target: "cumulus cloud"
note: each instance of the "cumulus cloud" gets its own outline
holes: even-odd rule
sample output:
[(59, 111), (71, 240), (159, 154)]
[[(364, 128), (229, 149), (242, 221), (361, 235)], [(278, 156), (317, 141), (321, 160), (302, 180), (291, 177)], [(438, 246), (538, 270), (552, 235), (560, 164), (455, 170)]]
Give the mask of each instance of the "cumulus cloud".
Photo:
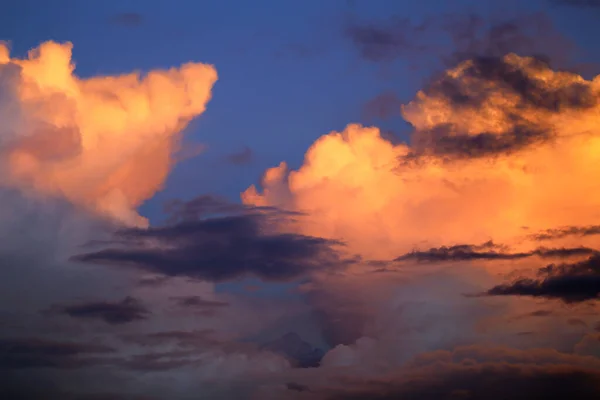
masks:
[[(76, 398), (117, 386), (124, 399), (150, 395), (156, 398), (378, 398), (410, 397), (529, 398), (568, 393), (597, 398), (599, 360), (585, 355), (597, 353), (595, 298), (598, 293), (598, 228), (600, 139), (597, 130), (600, 83), (569, 72), (552, 70), (544, 59), (505, 54), (503, 43), (521, 40), (511, 24), (499, 26), (488, 42), (464, 45), (459, 62), (424, 88), (409, 104), (394, 106), (414, 128), (410, 143), (391, 143), (378, 128), (349, 124), (343, 131), (326, 134), (309, 147), (301, 167), (293, 171), (284, 163), (265, 171), (260, 187), (251, 186), (242, 194), (243, 206), (210, 196), (168, 203), (166, 223), (150, 227), (135, 208), (159, 189), (171, 167), (180, 135), (188, 122), (203, 112), (217, 76), (213, 67), (194, 63), (166, 71), (84, 79), (74, 76), (69, 45), (46, 43), (23, 60), (10, 58), (6, 45), (0, 48), (0, 117), (8, 122), (0, 129), (0, 169), (8, 177), (0, 189), (2, 205), (14, 205), (18, 216), (0, 211), (0, 227), (16, 233), (0, 245), (0, 254), (13, 263), (18, 286), (8, 273), (3, 285), (0, 321), (10, 329), (0, 341), (0, 369), (9, 373), (11, 386), (0, 381), (0, 389), (23, 395), (32, 383), (53, 382), (45, 397)], [(354, 31), (354, 40), (381, 42), (378, 51), (364, 51), (383, 60), (406, 43), (375, 30)], [(248, 277), (276, 284), (255, 293), (214, 285)], [(42, 228), (18, 231), (28, 217)], [(386, 116), (390, 111), (374, 103), (374, 115)], [(305, 341), (305, 332), (316, 336), (324, 346)], [(39, 254), (27, 251), (41, 234)], [(36, 295), (19, 303), (24, 287)], [(576, 353), (569, 355), (533, 346), (546, 346)], [(465, 54), (481, 53), (480, 46), (493, 49), (463, 61)], [(454, 30), (456, 40), (470, 36), (467, 31)], [(246, 162), (246, 150), (231, 162)], [(32, 338), (30, 332), (39, 327), (45, 334)], [(490, 347), (490, 342), (514, 347), (510, 349)], [(382, 106), (399, 101), (391, 95)], [(463, 296), (487, 290), (484, 296)], [(69, 242), (63, 248), (52, 240)], [(148, 165), (158, 172), (149, 177)], [(289, 328), (306, 329), (301, 335)]]
[[(154, 70), (142, 75), (137, 72), (116, 76), (81, 78), (74, 74), (75, 66), (72, 60), (72, 44), (47, 42), (30, 51), (25, 59), (11, 58), (6, 44), (0, 44), (0, 84), (3, 89), (0, 101), (0, 113), (3, 123), (0, 134), (1, 171), (5, 177), (1, 185), (40, 192), (48, 195), (62, 197), (79, 206), (112, 218), (128, 225), (147, 226), (147, 220), (137, 214), (136, 208), (161, 188), (172, 165), (172, 157), (178, 146), (179, 135), (189, 122), (204, 111), (217, 77), (215, 69), (209, 65), (198, 63), (189, 63), (167, 70)], [(153, 174), (147, 173), (150, 166)]]
[[(593, 229), (597, 224), (600, 193), (594, 179), (598, 174), (600, 140), (597, 129), (599, 79), (587, 80), (571, 72), (555, 71), (538, 58), (509, 54), (502, 57), (482, 57), (466, 61), (440, 75), (399, 110), (413, 128), (410, 143), (393, 143), (383, 137), (379, 128), (350, 124), (342, 131), (323, 135), (307, 150), (302, 166), (292, 171), (285, 162), (264, 172), (260, 187), (252, 186), (241, 194), (244, 204), (263, 207), (274, 206), (300, 213), (287, 227), (300, 234), (342, 241), (344, 254), (360, 256), (341, 277), (316, 279), (302, 289), (318, 315), (327, 343), (334, 348), (325, 355), (322, 366), (336, 368), (362, 365), (362, 374), (385, 373), (420, 352), (444, 349), (467, 343), (499, 343), (525, 349), (541, 343), (560, 349), (571, 349), (582, 335), (581, 324), (574, 325), (558, 315), (546, 316), (546, 320), (519, 317), (540, 310), (543, 299), (587, 299), (597, 294), (588, 264), (597, 256), (598, 238)], [(539, 269), (553, 260), (577, 267), (577, 278), (556, 275), (556, 280), (581, 280), (560, 292), (538, 291), (526, 297), (464, 296), (525, 278), (543, 287), (544, 276), (535, 276)], [(570, 311), (587, 325), (593, 322), (583, 307)]]
[(263, 192), (252, 186), (241, 195), (245, 204), (274, 205), (306, 213), (308, 218), (299, 218), (298, 228), (302, 233), (344, 240), (349, 248), (363, 255), (378, 258), (392, 258), (415, 247), (493, 241), (511, 244), (525, 233), (524, 227), (534, 232), (556, 227), (572, 225), (588, 226), (600, 194), (594, 181), (597, 171), (599, 137), (596, 133), (597, 96), (600, 88), (598, 79), (587, 81), (573, 73), (553, 71), (534, 58), (523, 58), (513, 54), (500, 58), (479, 59), (462, 63), (418, 94), (413, 101), (401, 108), (404, 117), (414, 128), (410, 145), (402, 144), (395, 145), (383, 139), (378, 128), (350, 125), (342, 132), (333, 132), (318, 139), (306, 153), (304, 163), (297, 171), (289, 171), (285, 163), (267, 171), (262, 182)]

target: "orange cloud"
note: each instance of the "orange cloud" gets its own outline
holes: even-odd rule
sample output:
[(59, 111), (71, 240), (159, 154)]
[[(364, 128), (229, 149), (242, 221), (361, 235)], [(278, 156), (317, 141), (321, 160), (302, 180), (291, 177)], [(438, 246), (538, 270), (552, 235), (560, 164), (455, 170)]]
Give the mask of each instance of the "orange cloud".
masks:
[(411, 144), (394, 145), (382, 137), (379, 128), (349, 124), (343, 132), (332, 132), (319, 138), (306, 153), (303, 165), (298, 170), (289, 171), (285, 163), (267, 170), (261, 183), (262, 192), (253, 185), (241, 194), (244, 204), (273, 205), (306, 212), (296, 228), (306, 234), (342, 239), (348, 243), (351, 251), (373, 258), (393, 258), (416, 247), (425, 248), (449, 244), (494, 242), (511, 244), (521, 248), (531, 246), (519, 240), (538, 230), (567, 225), (592, 225), (600, 220), (600, 111), (600, 76), (590, 82), (569, 72), (555, 72), (539, 61), (510, 54), (500, 59), (479, 59), (460, 64), (417, 95), (414, 101), (402, 107), (403, 117), (415, 127)]
[(138, 72), (117, 76), (102, 76), (83, 79), (74, 75), (75, 67), (71, 59), (72, 44), (47, 42), (30, 51), (25, 59), (10, 58), (8, 47), (0, 42), (0, 85), (4, 88), (0, 104), (0, 114), (4, 125), (0, 130), (0, 167), (5, 176), (1, 184), (26, 189), (32, 188), (39, 193), (65, 197), (74, 204), (133, 226), (146, 226), (148, 221), (137, 213), (136, 208), (160, 189), (171, 167), (178, 145), (179, 135), (191, 120), (202, 113), (211, 97), (211, 90), (218, 77), (214, 66), (198, 63), (187, 63), (178, 68), (151, 71), (143, 76)]

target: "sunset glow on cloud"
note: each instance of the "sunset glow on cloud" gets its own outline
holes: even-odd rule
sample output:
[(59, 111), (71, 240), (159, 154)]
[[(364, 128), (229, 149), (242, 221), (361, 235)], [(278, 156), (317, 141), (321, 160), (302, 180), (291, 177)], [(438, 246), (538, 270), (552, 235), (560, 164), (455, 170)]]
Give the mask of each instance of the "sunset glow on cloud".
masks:
[(540, 62), (510, 54), (502, 59), (468, 61), (451, 70), (427, 89), (419, 92), (413, 101), (402, 107), (402, 115), (414, 128), (410, 145), (402, 144), (395, 145), (382, 137), (378, 128), (350, 124), (341, 132), (333, 132), (320, 138), (307, 150), (302, 167), (295, 171), (288, 171), (285, 164), (269, 169), (264, 175), (261, 193), (253, 185), (241, 195), (245, 204), (277, 206), (307, 213), (307, 217), (299, 222), (300, 232), (346, 241), (352, 250), (370, 258), (391, 258), (415, 248), (493, 241), (527, 247), (522, 239), (529, 233), (557, 226), (576, 225), (592, 225), (600, 222), (600, 186), (596, 178), (600, 173), (600, 77), (588, 82), (574, 73), (553, 71)]
[(179, 135), (191, 119), (203, 113), (217, 77), (215, 69), (210, 65), (191, 63), (167, 70), (154, 70), (142, 75), (136, 72), (118, 76), (102, 76), (83, 79), (74, 75), (75, 66), (71, 59), (72, 44), (47, 42), (30, 51), (26, 59), (10, 58), (8, 46), (0, 43), (0, 77), (3, 90), (0, 107), (3, 123), (0, 133), (1, 168), (6, 177), (2, 185), (33, 189), (38, 192), (55, 196), (63, 196), (77, 205), (117, 220), (127, 225), (146, 226), (148, 221), (137, 214), (136, 208), (160, 190), (172, 166), (172, 160), (179, 142)]

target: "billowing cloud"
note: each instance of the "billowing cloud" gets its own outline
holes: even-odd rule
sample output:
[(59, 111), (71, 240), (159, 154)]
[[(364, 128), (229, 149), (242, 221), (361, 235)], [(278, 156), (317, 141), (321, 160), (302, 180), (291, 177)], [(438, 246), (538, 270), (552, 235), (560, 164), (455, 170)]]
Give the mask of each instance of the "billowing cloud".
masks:
[(511, 54), (501, 58), (487, 58), (464, 62), (418, 93), (415, 100), (402, 107), (403, 117), (415, 127), (410, 144), (395, 145), (384, 139), (377, 128), (350, 124), (343, 132), (333, 132), (318, 139), (306, 153), (303, 165), (296, 171), (289, 171), (285, 163), (266, 172), (262, 182), (263, 192), (252, 186), (241, 195), (244, 203), (264, 206), (273, 205), (306, 213), (307, 218), (299, 218), (296, 227), (304, 234), (344, 240), (351, 250), (369, 257), (390, 259), (416, 248), (494, 241), (532, 250), (531, 245), (521, 240), (530, 232), (538, 232), (563, 226), (588, 226), (594, 223), (600, 190), (594, 182), (598, 172), (600, 137), (596, 131), (600, 80), (587, 81), (574, 73), (552, 71), (544, 62)]
[(135, 211), (137, 207), (161, 188), (172, 165), (172, 157), (177, 149), (179, 136), (190, 120), (203, 113), (218, 75), (212, 66), (199, 63), (189, 63), (167, 70), (154, 70), (142, 75), (138, 72), (117, 76), (101, 76), (84, 79), (74, 75), (75, 66), (72, 60), (72, 44), (47, 42), (30, 51), (25, 59), (11, 58), (6, 44), (0, 44), (0, 86), (2, 90), (0, 101), (0, 116), (3, 122), (0, 132), (0, 169), (4, 177), (2, 185), (40, 192), (48, 195), (64, 197), (76, 205), (134, 226), (145, 226), (148, 222)]

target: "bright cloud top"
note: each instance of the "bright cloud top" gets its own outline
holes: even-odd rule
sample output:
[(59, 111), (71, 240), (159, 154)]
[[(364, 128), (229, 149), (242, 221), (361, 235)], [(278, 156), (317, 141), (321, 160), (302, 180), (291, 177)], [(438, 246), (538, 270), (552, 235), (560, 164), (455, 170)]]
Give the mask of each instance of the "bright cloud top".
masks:
[(600, 185), (597, 179), (600, 173), (600, 76), (590, 82), (569, 72), (556, 72), (540, 61), (511, 54), (504, 57), (468, 61), (449, 71), (426, 89), (418, 93), (415, 100), (402, 108), (403, 117), (415, 127), (411, 145), (395, 145), (383, 138), (377, 128), (351, 124), (342, 132), (332, 132), (318, 139), (306, 153), (303, 165), (297, 171), (289, 171), (285, 162), (265, 172), (262, 182), (262, 192), (252, 185), (241, 196), (245, 204), (274, 205), (305, 212), (309, 215), (299, 222), (298, 229), (306, 234), (346, 240), (350, 249), (366, 256), (390, 258), (415, 248), (460, 243), (482, 243), (490, 239), (502, 243), (512, 243), (534, 231), (569, 225), (590, 225), (600, 221)]
[(74, 204), (132, 226), (146, 226), (148, 221), (136, 213), (136, 208), (160, 189), (170, 170), (179, 141), (179, 135), (191, 120), (204, 112), (217, 76), (214, 66), (198, 63), (189, 63), (167, 70), (153, 70), (142, 76), (137, 72), (116, 76), (103, 76), (84, 79), (75, 76), (71, 43), (46, 42), (30, 52), (25, 59), (10, 58), (8, 47), (0, 42), (0, 157), (3, 180), (0, 184), (25, 189), (34, 188), (36, 192), (66, 198)]

